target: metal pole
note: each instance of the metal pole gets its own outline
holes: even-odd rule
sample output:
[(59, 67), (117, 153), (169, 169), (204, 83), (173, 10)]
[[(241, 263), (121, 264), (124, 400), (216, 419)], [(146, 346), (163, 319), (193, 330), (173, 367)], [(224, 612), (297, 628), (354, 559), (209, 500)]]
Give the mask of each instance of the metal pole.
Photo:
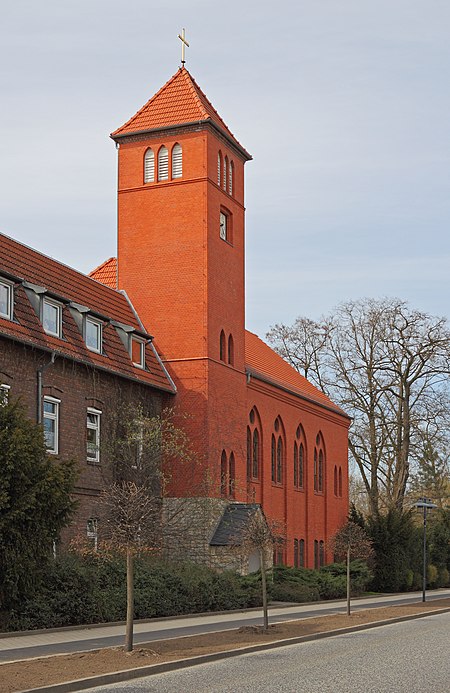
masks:
[(422, 601), (425, 602), (426, 600), (426, 586), (427, 570), (426, 547), (426, 529), (427, 511), (427, 507), (428, 506), (424, 505), (424, 512), (423, 535), (423, 588)]

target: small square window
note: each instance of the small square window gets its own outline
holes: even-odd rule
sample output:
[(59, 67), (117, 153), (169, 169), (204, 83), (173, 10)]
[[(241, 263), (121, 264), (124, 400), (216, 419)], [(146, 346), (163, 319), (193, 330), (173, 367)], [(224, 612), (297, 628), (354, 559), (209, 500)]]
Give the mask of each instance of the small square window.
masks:
[(133, 364), (138, 367), (143, 368), (145, 367), (145, 342), (142, 340), (132, 336), (131, 341), (131, 356)]
[(220, 238), (224, 240), (228, 240), (228, 218), (227, 216), (224, 212), (220, 212)]
[(45, 397), (43, 404), (43, 423), (45, 443), (49, 453), (58, 454), (59, 432), (59, 400)]
[(86, 317), (85, 334), (85, 342), (87, 347), (91, 350), (100, 353), (102, 352), (102, 326), (101, 322), (91, 317)]
[(13, 286), (9, 283), (1, 279), (0, 284), (0, 316), (7, 319), (12, 320), (13, 314)]
[(101, 411), (93, 409), (87, 409), (87, 458), (88, 462), (96, 463), (100, 463), (100, 421)]
[(61, 337), (62, 335), (62, 306), (48, 298), (43, 298), (42, 315), (42, 322), (45, 332), (50, 335)]

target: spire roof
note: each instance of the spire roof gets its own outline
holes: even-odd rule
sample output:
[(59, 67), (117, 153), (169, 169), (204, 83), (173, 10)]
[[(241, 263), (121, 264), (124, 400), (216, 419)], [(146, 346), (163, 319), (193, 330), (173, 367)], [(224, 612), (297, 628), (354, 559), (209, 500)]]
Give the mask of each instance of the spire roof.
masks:
[(114, 139), (136, 133), (200, 122), (210, 122), (226, 135), (247, 157), (252, 158), (236, 139), (211, 103), (186, 68), (181, 67), (168, 81), (134, 116), (110, 135)]

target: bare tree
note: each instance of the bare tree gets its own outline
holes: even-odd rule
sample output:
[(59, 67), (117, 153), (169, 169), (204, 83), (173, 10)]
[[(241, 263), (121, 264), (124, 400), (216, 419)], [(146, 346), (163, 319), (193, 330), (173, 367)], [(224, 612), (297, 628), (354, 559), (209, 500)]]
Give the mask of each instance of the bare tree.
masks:
[(267, 572), (269, 565), (272, 566), (272, 560), (274, 547), (282, 540), (283, 531), (279, 524), (272, 521), (268, 521), (259, 505), (253, 505), (245, 523), (242, 523), (236, 532), (231, 538), (230, 542), (231, 546), (241, 559), (247, 562), (250, 556), (256, 553), (259, 558), (259, 563), (261, 574), (261, 583), (263, 610), (263, 631), (267, 631), (269, 626), (268, 611)]
[(425, 431), (428, 436), (438, 437), (448, 427), (449, 413), (450, 334), (447, 321), (412, 309), (403, 301), (396, 299), (366, 299), (342, 304), (319, 324), (302, 319), (298, 320), (291, 329), (278, 324), (268, 335), (276, 350), (301, 372), (307, 372), (309, 377), (352, 417), (349, 441), (350, 452), (362, 478), (369, 502), (370, 514), (377, 515), (383, 507), (402, 509), (412, 464), (417, 464)]
[(167, 411), (160, 416), (146, 416), (141, 407), (122, 411), (120, 417), (122, 431), (111, 440), (109, 453), (112, 469), (112, 482), (103, 491), (101, 501), (103, 520), (107, 528), (103, 533), (112, 546), (126, 554), (127, 568), (127, 611), (125, 649), (130, 652), (133, 648), (134, 576), (134, 556), (141, 552), (151, 550), (157, 553), (162, 547), (165, 532), (170, 530), (169, 525), (182, 510), (180, 504), (169, 513), (162, 512), (174, 468), (188, 479), (191, 472), (194, 456), (186, 433), (173, 423), (173, 412)]
[(351, 595), (350, 564), (352, 559), (359, 558), (366, 560), (373, 554), (372, 541), (362, 527), (352, 521), (348, 521), (336, 534), (330, 542), (331, 548), (337, 558), (346, 559), (347, 577), (347, 615), (349, 616), (351, 612)]

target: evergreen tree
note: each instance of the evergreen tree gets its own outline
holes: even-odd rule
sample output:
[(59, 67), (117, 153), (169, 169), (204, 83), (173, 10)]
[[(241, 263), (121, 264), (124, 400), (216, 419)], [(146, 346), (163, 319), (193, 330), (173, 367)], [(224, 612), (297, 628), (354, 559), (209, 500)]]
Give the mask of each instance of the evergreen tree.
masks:
[(8, 610), (18, 604), (25, 595), (29, 596), (39, 584), (47, 563), (51, 559), (53, 542), (57, 540), (61, 529), (69, 523), (75, 505), (70, 496), (75, 478), (74, 463), (53, 458), (47, 454), (42, 427), (29, 420), (20, 404), (10, 403), (0, 405), (0, 610)]

